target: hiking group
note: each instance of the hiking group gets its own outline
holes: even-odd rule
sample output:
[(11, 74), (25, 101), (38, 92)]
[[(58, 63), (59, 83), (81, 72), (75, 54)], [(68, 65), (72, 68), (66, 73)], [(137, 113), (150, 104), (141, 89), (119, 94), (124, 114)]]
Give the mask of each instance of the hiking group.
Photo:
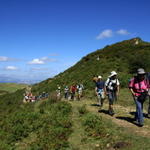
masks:
[(39, 100), (42, 100), (48, 98), (49, 94), (45, 92), (43, 92), (37, 96), (34, 96), (31, 91), (26, 91), (24, 95), (24, 97), (23, 102), (26, 103), (31, 102), (35, 102)]
[[(130, 80), (128, 86), (133, 97), (136, 106), (135, 119), (137, 125), (141, 127), (144, 125), (143, 109), (143, 105), (147, 98), (148, 100), (149, 98), (149, 103), (147, 117), (150, 118), (150, 73), (146, 73), (144, 69), (143, 68), (139, 68), (136, 75), (131, 79)], [(104, 100), (107, 96), (109, 105), (108, 110), (109, 115), (113, 116), (115, 113), (113, 107), (114, 103), (118, 98), (119, 93), (120, 89), (120, 81), (119, 81), (117, 73), (114, 71), (112, 71), (105, 82), (102, 77), (103, 76), (95, 76), (93, 77), (93, 81), (95, 85), (95, 89), (94, 89), (98, 102), (99, 110), (100, 112), (104, 102)], [(61, 100), (62, 96), (64, 99), (73, 101), (74, 100), (80, 100), (83, 96), (84, 85), (80, 83), (78, 84), (73, 83), (71, 86), (66, 86), (62, 89), (60, 85), (57, 85), (57, 87), (56, 92), (55, 90), (57, 100)], [(31, 92), (31, 89), (27, 89), (26, 93), (24, 95), (24, 103), (29, 102), (34, 102), (38, 100), (46, 99), (49, 97), (49, 93), (43, 92), (37, 96), (33, 96)]]
[[(143, 109), (143, 105), (147, 98), (148, 99), (149, 99), (148, 113), (147, 113), (149, 118), (150, 116), (150, 76), (148, 72), (147, 74), (143, 68), (139, 68), (137, 71), (137, 75), (130, 79), (128, 86), (131, 92), (134, 101), (136, 106), (135, 119), (137, 125), (141, 127), (144, 125)], [(120, 83), (117, 77), (117, 73), (114, 71), (112, 71), (110, 75), (108, 77), (106, 81), (103, 81), (102, 76), (98, 76), (93, 78), (93, 80), (95, 84), (95, 92), (98, 100), (98, 104), (100, 107), (100, 111), (102, 107), (105, 98), (107, 95), (109, 104), (108, 112), (110, 115), (114, 115), (113, 105), (115, 100), (117, 100), (119, 93), (120, 87)]]
[(60, 86), (58, 84), (57, 86), (57, 90), (56, 91), (57, 95), (57, 99), (61, 99), (62, 97), (62, 93), (64, 93), (64, 98), (68, 100), (80, 100), (81, 99), (83, 95), (83, 91), (84, 87), (83, 84), (79, 84), (75, 85), (77, 84), (72, 84), (70, 87), (66, 86), (65, 87), (63, 91), (62, 91)]
[(119, 81), (117, 77), (117, 73), (114, 71), (112, 71), (110, 75), (108, 77), (105, 83), (102, 79), (102, 76), (94, 77), (94, 78), (93, 82), (94, 80), (96, 87), (95, 86), (95, 91), (98, 101), (98, 105), (100, 106), (100, 110), (103, 105), (104, 100), (107, 95), (109, 103), (109, 108), (108, 110), (110, 115), (114, 115), (113, 105), (115, 100), (117, 100), (117, 99), (119, 92), (119, 85), (120, 85)]

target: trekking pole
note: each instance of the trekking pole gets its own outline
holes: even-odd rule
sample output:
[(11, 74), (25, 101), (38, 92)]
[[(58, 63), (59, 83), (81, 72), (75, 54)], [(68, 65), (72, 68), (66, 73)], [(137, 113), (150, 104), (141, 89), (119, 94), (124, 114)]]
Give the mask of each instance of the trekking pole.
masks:
[(148, 115), (150, 115), (150, 95), (148, 95), (149, 99), (148, 97), (149, 101), (148, 111)]

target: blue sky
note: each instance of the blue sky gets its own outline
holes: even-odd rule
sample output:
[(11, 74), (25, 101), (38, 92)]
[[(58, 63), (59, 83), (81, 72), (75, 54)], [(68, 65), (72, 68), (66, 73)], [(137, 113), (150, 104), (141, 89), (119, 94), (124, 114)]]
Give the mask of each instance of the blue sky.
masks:
[(0, 0), (0, 76), (15, 77), (21, 79), (38, 79), (42, 80), (55, 75), (65, 70), (80, 60), (84, 56), (92, 52), (109, 44), (139, 36), (146, 41), (150, 41), (150, 18), (150, 1), (148, 0)]

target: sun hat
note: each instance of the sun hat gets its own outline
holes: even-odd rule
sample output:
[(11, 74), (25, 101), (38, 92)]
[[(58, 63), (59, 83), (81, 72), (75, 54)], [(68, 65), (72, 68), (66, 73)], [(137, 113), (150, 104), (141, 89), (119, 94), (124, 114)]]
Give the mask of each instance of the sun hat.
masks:
[(112, 71), (109, 77), (111, 77), (116, 75), (118, 74), (114, 71)]
[(98, 76), (98, 79), (101, 79), (102, 77), (103, 76)]
[(146, 73), (144, 69), (143, 68), (139, 68), (137, 71), (137, 74), (145, 74)]

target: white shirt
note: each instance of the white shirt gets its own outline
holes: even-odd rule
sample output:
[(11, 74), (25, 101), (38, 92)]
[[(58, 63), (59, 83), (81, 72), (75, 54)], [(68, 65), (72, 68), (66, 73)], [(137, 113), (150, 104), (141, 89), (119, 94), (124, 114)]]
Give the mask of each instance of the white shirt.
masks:
[(119, 86), (120, 84), (118, 79), (112, 79), (108, 78), (105, 83), (105, 87), (106, 85), (109, 90), (114, 90), (114, 85), (115, 85)]

